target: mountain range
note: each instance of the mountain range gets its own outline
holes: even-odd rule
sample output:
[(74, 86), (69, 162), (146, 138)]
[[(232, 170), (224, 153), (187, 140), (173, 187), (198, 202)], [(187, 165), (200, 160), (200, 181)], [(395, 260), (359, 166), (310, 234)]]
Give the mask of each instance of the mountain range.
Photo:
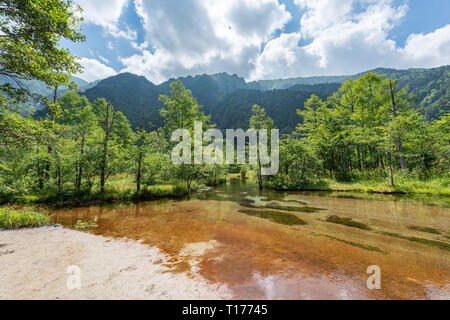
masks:
[[(303, 108), (304, 103), (313, 93), (325, 99), (339, 89), (343, 82), (350, 78), (357, 79), (367, 72), (348, 76), (309, 77), (247, 82), (241, 76), (224, 73), (183, 77), (169, 80), (159, 85), (155, 85), (142, 76), (138, 76), (130, 73), (122, 73), (94, 83), (88, 83), (80, 79), (75, 79), (82, 93), (91, 101), (101, 97), (109, 101), (128, 118), (133, 128), (139, 126), (144, 111), (148, 129), (155, 129), (163, 124), (158, 111), (163, 107), (158, 100), (159, 94), (170, 94), (170, 83), (176, 80), (181, 80), (186, 88), (190, 89), (200, 104), (204, 113), (212, 115), (212, 121), (220, 128), (248, 128), (251, 108), (255, 103), (266, 109), (267, 114), (273, 118), (278, 128), (285, 132), (292, 131), (300, 120), (295, 110)], [(408, 86), (410, 92), (417, 98), (413, 103), (428, 119), (436, 119), (450, 111), (450, 65), (437, 68), (429, 69), (416, 69), (400, 70), (380, 68), (368, 71), (391, 78), (398, 79), (400, 87)], [(39, 92), (45, 95), (45, 90), (36, 82), (32, 82)], [(43, 112), (37, 112), (41, 117)]]

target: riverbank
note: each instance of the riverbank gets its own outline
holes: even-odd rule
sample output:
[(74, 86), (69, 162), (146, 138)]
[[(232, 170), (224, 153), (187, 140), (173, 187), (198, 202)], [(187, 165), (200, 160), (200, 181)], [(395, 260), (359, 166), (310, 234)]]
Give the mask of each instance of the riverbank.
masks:
[(390, 194), (410, 194), (427, 195), (446, 196), (450, 196), (450, 179), (438, 178), (426, 181), (416, 180), (410, 180), (406, 179), (398, 181), (395, 186), (391, 186), (387, 182), (374, 180), (372, 181), (365, 181), (350, 183), (346, 183), (335, 181), (327, 181), (330, 191), (351, 191), (371, 193)]
[[(0, 276), (0, 299), (42, 299), (46, 300), (61, 299), (225, 299), (231, 297), (225, 288), (207, 282), (200, 275), (168, 272), (169, 268), (165, 266), (170, 259), (156, 248), (142, 244), (136, 241), (108, 238), (58, 227), (40, 227), (42, 228), (7, 231), (0, 231), (0, 254), (3, 270)], [(71, 275), (66, 272), (69, 266), (79, 266), (81, 273), (81, 289), (68, 290), (67, 281)]]
[(326, 179), (314, 184), (308, 184), (298, 188), (274, 188), (286, 191), (319, 191), (342, 192), (354, 192), (391, 195), (419, 195), (442, 196), (450, 196), (450, 178), (443, 177), (422, 181), (423, 180), (407, 179), (399, 179), (397, 183), (393, 186), (386, 181), (377, 179), (371, 180), (363, 180), (348, 182), (342, 182), (331, 179)]
[(98, 191), (82, 193), (64, 192), (45, 192), (28, 195), (20, 195), (8, 194), (0, 196), (0, 204), (20, 204), (24, 205), (39, 204), (46, 204), (66, 207), (91, 205), (105, 203), (132, 201), (149, 201), (167, 198), (181, 198), (189, 193), (185, 185), (181, 184), (167, 184), (150, 186), (139, 192), (136, 191), (135, 187), (109, 188), (103, 192)]

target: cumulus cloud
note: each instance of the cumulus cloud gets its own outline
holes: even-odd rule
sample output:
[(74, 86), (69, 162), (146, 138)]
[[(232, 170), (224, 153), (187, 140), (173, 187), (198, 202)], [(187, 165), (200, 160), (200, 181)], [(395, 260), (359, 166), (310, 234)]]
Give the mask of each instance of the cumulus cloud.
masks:
[(130, 1), (128, 0), (75, 0), (76, 4), (80, 5), (83, 10), (82, 15), (85, 22), (94, 24), (103, 27), (107, 33), (114, 37), (118, 38), (121, 37), (130, 40), (135, 40), (137, 37), (137, 33), (129, 28), (121, 29), (117, 26), (124, 9)]
[(84, 72), (76, 75), (78, 77), (86, 81), (91, 82), (109, 77), (118, 74), (113, 69), (103, 64), (96, 59), (80, 58), (80, 63), (84, 68)]
[[(196, 0), (95, 0), (76, 0), (85, 10), (84, 15), (87, 22), (102, 26), (110, 36), (129, 39), (129, 46), (136, 54), (118, 57), (118, 62), (123, 64), (122, 72), (130, 72), (145, 76), (154, 83), (160, 83), (172, 77), (220, 72), (237, 73), (249, 80), (309, 76), (353, 74), (378, 67), (406, 68), (415, 67), (432, 67), (450, 64), (450, 24), (431, 33), (410, 35), (402, 48), (392, 38), (393, 29), (403, 21), (409, 10), (408, 6), (396, 0), (291, 0), (302, 14), (297, 29), (283, 30), (293, 16), (279, 0), (216, 0), (212, 1)], [(134, 7), (142, 23), (145, 39), (138, 39), (137, 32), (126, 27), (123, 12), (129, 5)], [(121, 51), (109, 41), (107, 48)], [(103, 64), (102, 70), (109, 73), (113, 70)], [(99, 57), (102, 62), (108, 62)]]
[[(156, 0), (151, 2), (142, 0), (135, 0), (137, 12), (142, 19), (148, 43), (151, 48), (143, 49), (141, 53), (133, 56), (121, 59), (126, 71), (144, 75), (152, 81), (158, 83), (169, 78), (189, 74), (208, 73), (225, 71), (247, 75), (254, 69), (252, 61), (256, 58), (260, 51), (263, 44), (272, 38), (274, 33), (282, 28), (292, 17), (285, 7), (276, 0), (215, 0), (213, 6), (209, 1), (197, 0)], [(140, 48), (135, 43), (134, 48)]]
[(446, 26), (428, 34), (413, 34), (408, 37), (405, 48), (400, 50), (401, 54), (409, 60), (411, 64), (416, 64), (422, 67), (432, 67), (450, 63), (450, 25)]
[[(396, 42), (389, 38), (390, 31), (398, 24), (407, 13), (408, 9), (407, 5), (395, 6), (393, 0), (295, 0), (296, 4), (305, 12), (301, 19), (299, 31), (295, 33), (281, 36), (268, 42), (264, 50), (256, 59), (255, 68), (251, 74), (250, 79), (263, 79), (292, 76), (331, 75), (351, 74), (379, 67), (407, 68), (414, 67), (434, 67), (450, 63), (450, 25), (429, 34), (410, 35), (404, 48), (399, 48)], [(308, 44), (301, 46), (297, 45), (300, 40), (304, 40)]]

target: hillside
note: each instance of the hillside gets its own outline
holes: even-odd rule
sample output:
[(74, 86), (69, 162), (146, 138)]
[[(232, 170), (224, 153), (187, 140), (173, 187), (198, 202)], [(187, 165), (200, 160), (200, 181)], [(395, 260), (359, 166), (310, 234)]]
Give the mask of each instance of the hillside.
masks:
[[(82, 92), (92, 101), (100, 97), (104, 97), (109, 101), (129, 119), (134, 129), (141, 123), (142, 112), (145, 112), (148, 129), (158, 128), (162, 123), (159, 113), (162, 104), (158, 101), (159, 94), (168, 94), (170, 90), (169, 84), (176, 80), (181, 80), (186, 87), (190, 89), (203, 107), (204, 113), (212, 115), (212, 119), (219, 128), (226, 128), (247, 127), (251, 106), (256, 103), (261, 105), (275, 121), (277, 126), (285, 132), (292, 130), (298, 121), (296, 110), (303, 107), (304, 103), (313, 93), (325, 98), (336, 92), (344, 81), (349, 78), (358, 78), (366, 73), (362, 73), (351, 76), (314, 77), (246, 82), (244, 78), (226, 73), (183, 77), (176, 79), (171, 79), (159, 85), (155, 85), (143, 77), (128, 73), (124, 73), (93, 83), (88, 83), (78, 78), (74, 78)], [(444, 66), (439, 68), (399, 70), (381, 68), (369, 71), (379, 74), (383, 74), (390, 78), (398, 79), (400, 87), (408, 87), (410, 92), (418, 98), (412, 103), (429, 119), (436, 119), (450, 111), (450, 66)], [(44, 85), (36, 81), (27, 81), (27, 85), (31, 91), (49, 96), (52, 92)], [(39, 110), (42, 106), (34, 106), (28, 103), (27, 108), (34, 107)], [(40, 111), (36, 114), (41, 117), (44, 113)], [(6, 80), (0, 78), (0, 83)], [(66, 90), (62, 89), (60, 95)]]
[[(47, 85), (42, 82), (35, 80), (26, 80), (21, 82), (23, 87), (27, 89), (29, 92), (40, 95), (50, 98), (53, 96), (53, 89), (47, 87)], [(92, 82), (90, 83), (76, 77), (72, 77), (72, 81), (76, 83), (78, 87), (80, 92), (84, 92), (84, 91), (97, 85), (99, 81)], [(24, 109), (24, 113), (34, 112), (35, 110), (39, 110), (43, 108), (43, 105), (36, 104), (32, 101), (29, 101), (23, 105)], [(19, 86), (13, 81), (7, 77), (0, 75), (0, 84), (8, 83), (17, 88)], [(66, 88), (59, 89), (58, 96), (60, 96), (69, 89)]]
[[(384, 74), (389, 78), (399, 79), (399, 87), (408, 87), (410, 93), (414, 94), (418, 99), (418, 107), (423, 114), (429, 119), (438, 118), (446, 113), (450, 112), (450, 66), (442, 66), (444, 67), (429, 69), (412, 69), (406, 70), (384, 69), (381, 68), (370, 71), (380, 74)], [(361, 77), (364, 73), (358, 75), (355, 77)]]
[[(218, 74), (213, 76), (205, 75), (191, 77), (179, 78), (198, 100), (199, 104), (203, 106), (203, 113), (212, 115), (212, 121), (217, 124), (217, 128), (247, 128), (251, 107), (255, 104), (261, 105), (274, 120), (279, 128), (286, 132), (293, 130), (299, 120), (296, 112), (313, 93), (325, 98), (339, 88), (339, 84), (324, 86), (308, 86), (304, 85), (300, 88), (265, 91), (250, 89), (244, 79), (234, 75)], [(103, 80), (95, 87), (87, 90), (85, 94), (90, 101), (94, 101), (97, 97), (104, 97), (110, 102), (129, 119), (134, 129), (140, 124), (143, 110), (145, 113), (149, 129), (154, 129), (160, 126), (162, 121), (159, 115), (159, 111), (162, 106), (158, 100), (159, 94), (168, 94), (170, 90), (169, 84), (176, 79), (172, 79), (158, 86), (154, 85), (146, 79), (129, 73), (125, 73)]]
[[(99, 97), (104, 97), (115, 105), (118, 110), (122, 111), (135, 128), (140, 122), (141, 116), (144, 110), (149, 123), (148, 128), (156, 128), (162, 123), (158, 113), (161, 105), (158, 101), (159, 94), (166, 94), (170, 92), (169, 84), (176, 80), (181, 80), (186, 87), (190, 89), (203, 107), (204, 113), (212, 115), (212, 119), (219, 128), (234, 128), (239, 127), (246, 128), (248, 124), (249, 112), (253, 104), (260, 104), (275, 121), (277, 126), (285, 132), (292, 130), (298, 121), (296, 110), (303, 107), (304, 103), (313, 93), (325, 98), (338, 90), (342, 82), (349, 78), (360, 78), (364, 73), (352, 76), (334, 77), (321, 77), (258, 81), (248, 83), (241, 77), (224, 73), (209, 75), (189, 76), (176, 79), (171, 79), (160, 85), (154, 85), (145, 78), (127, 73), (118, 75), (101, 81), (94, 87), (86, 90), (85, 95), (92, 101)], [(449, 104), (450, 96), (450, 66), (431, 69), (412, 69), (408, 70), (378, 69), (370, 71), (380, 74), (384, 74), (388, 77), (399, 79), (400, 87), (408, 86), (410, 90), (417, 98), (416, 106), (430, 119), (437, 118), (450, 110)]]

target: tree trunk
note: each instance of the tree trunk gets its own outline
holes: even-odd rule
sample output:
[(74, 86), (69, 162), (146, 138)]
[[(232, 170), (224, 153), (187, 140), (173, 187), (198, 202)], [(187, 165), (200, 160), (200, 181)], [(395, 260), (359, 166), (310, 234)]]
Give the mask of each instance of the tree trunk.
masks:
[(142, 159), (142, 155), (139, 156), (138, 164), (138, 168), (137, 175), (136, 180), (137, 178), (137, 192), (139, 192), (141, 188), (141, 179), (142, 179), (141, 175)]
[(139, 146), (138, 164), (138, 168), (136, 178), (137, 188), (137, 192), (139, 192), (141, 188), (142, 172), (143, 151), (145, 140), (144, 124), (145, 120), (145, 115), (143, 112), (142, 116), (141, 131), (141, 136)]
[(39, 153), (39, 146), (37, 146), (36, 153), (37, 164), (37, 168), (38, 184), (39, 190), (42, 190), (44, 185), (44, 183), (41, 166), (40, 164)]
[(261, 162), (259, 152), (258, 153), (258, 178), (259, 190), (262, 190), (263, 188), (262, 178), (261, 167)]
[(85, 138), (85, 134), (82, 135), (80, 154), (80, 161), (78, 169), (77, 177), (76, 182), (76, 192), (80, 192), (81, 188), (83, 171), (82, 160), (84, 153)]
[(394, 181), (394, 177), (392, 163), (392, 155), (390, 152), (388, 155), (388, 160), (389, 164), (390, 174), (391, 186), (394, 186), (395, 185)]
[[(50, 161), (47, 161), (47, 163), (45, 167), (45, 173), (44, 171), (45, 177), (46, 181), (47, 180), (49, 179), (50, 167)], [(57, 84), (54, 88), (53, 97), (53, 103), (56, 104), (57, 100), (58, 88)], [(47, 148), (47, 152), (50, 156), (52, 154), (53, 150), (53, 148), (50, 141), (50, 143)], [(55, 115), (53, 111), (49, 109), (50, 119), (53, 122), (55, 119)]]
[(305, 174), (306, 168), (306, 158), (305, 157), (303, 158), (302, 167), (301, 180), (303, 183)]
[(361, 155), (359, 146), (357, 146), (358, 163), (359, 169), (362, 170), (362, 168)]
[[(58, 180), (58, 190), (61, 194), (62, 188), (62, 176), (60, 163), (59, 163), (58, 164), (57, 174)], [(58, 159), (58, 163), (59, 161)]]
[(105, 135), (101, 165), (101, 174), (100, 179), (101, 193), (104, 193), (105, 188), (106, 174), (107, 160), (108, 144), (110, 136), (110, 133), (114, 124), (115, 113), (113, 113), (111, 121), (110, 120), (110, 112), (111, 104), (108, 104), (106, 109), (105, 120)]
[(101, 189), (101, 193), (103, 193), (105, 188), (105, 183), (106, 169), (107, 155), (108, 147), (109, 133), (106, 133), (104, 143), (102, 156), (101, 165), (101, 183), (100, 181)]
[[(392, 113), (394, 118), (398, 117), (397, 116), (396, 104), (395, 97), (395, 90), (396, 82), (393, 86), (392, 81), (389, 81), (390, 94), (392, 106)], [(401, 138), (399, 138), (398, 141), (398, 149), (401, 167), (402, 170), (407, 170), (407, 165), (405, 157), (403, 154), (404, 151), (403, 147), (403, 143)]]

